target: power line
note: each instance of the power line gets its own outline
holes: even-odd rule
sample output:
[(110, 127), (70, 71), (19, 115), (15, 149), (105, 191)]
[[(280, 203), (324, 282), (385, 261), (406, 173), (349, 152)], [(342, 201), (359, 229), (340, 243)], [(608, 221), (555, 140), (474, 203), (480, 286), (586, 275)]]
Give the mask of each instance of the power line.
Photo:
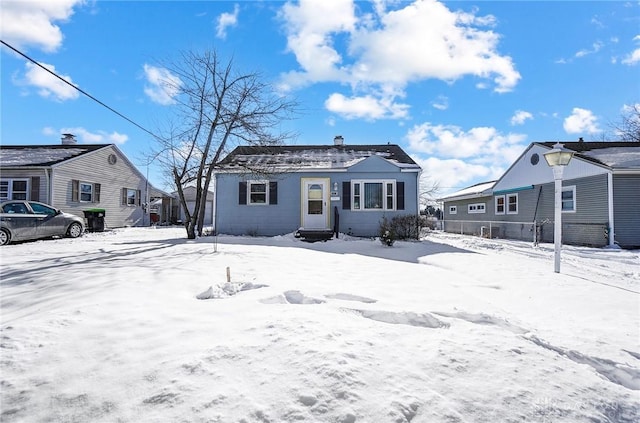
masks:
[(47, 68), (42, 65), (33, 59), (17, 49), (4, 41), (5, 40), (0, 40), (1, 43), (34, 64), (73, 88), (91, 99), (106, 108), (150, 135), (156, 139), (161, 140), (163, 139), (156, 135), (121, 113), (109, 106), (104, 103), (85, 91), (66, 80), (54, 72)]

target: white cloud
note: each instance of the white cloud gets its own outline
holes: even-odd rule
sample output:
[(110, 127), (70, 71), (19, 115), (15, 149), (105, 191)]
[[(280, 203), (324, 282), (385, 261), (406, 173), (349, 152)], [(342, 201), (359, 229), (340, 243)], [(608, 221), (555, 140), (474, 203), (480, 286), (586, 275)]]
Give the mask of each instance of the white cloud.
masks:
[(533, 119), (533, 115), (529, 112), (521, 110), (517, 110), (510, 120), (510, 124), (513, 126), (518, 125), (523, 125), (526, 121), (527, 120)]
[(589, 110), (575, 107), (572, 111), (572, 114), (564, 119), (563, 128), (569, 134), (577, 134), (586, 133), (593, 134), (601, 131), (597, 123), (597, 117)]
[[(640, 61), (640, 47), (638, 48), (637, 48), (626, 56), (622, 61), (623, 64), (630, 65), (635, 65), (639, 63)], [(640, 35), (636, 35), (633, 40), (637, 42), (638, 43), (640, 43)]]
[[(14, 78), (13, 82), (18, 85), (23, 85), (36, 87), (39, 95), (45, 98), (49, 98), (60, 102), (75, 99), (79, 97), (79, 93), (74, 87), (67, 84), (37, 65), (27, 62), (25, 65), (25, 71), (24, 78)], [(43, 63), (39, 63), (45, 68), (57, 74), (66, 81), (75, 86), (70, 76), (63, 75), (58, 73), (53, 65)]]
[(591, 54), (597, 53), (604, 45), (602, 42), (598, 41), (598, 42), (593, 43), (591, 49), (583, 49), (579, 51), (575, 54), (575, 57), (578, 58), (584, 57)]
[[(490, 29), (496, 22), (492, 16), (477, 16), (471, 13), (453, 12), (437, 1), (417, 0), (412, 3), (377, 1), (372, 13), (363, 13), (361, 4), (356, 8), (352, 0), (324, 2), (302, 0), (299, 4), (287, 3), (281, 13), (288, 39), (288, 49), (295, 55), (301, 70), (282, 74), (282, 86), (290, 89), (318, 82), (338, 82), (350, 84), (356, 96), (370, 95), (379, 96), (379, 91), (388, 90), (402, 96), (408, 84), (429, 79), (438, 79), (451, 82), (468, 75), (491, 81), (496, 92), (510, 92), (521, 79), (510, 57), (498, 54), (497, 48), (500, 37)], [(346, 45), (343, 56), (336, 47), (338, 43)], [(386, 9), (390, 5), (396, 5), (397, 9)]]
[[(408, 131), (406, 137), (409, 142), (409, 148), (413, 151), (437, 155), (443, 157), (467, 159), (472, 158), (477, 161), (488, 162), (510, 163), (520, 154), (523, 147), (522, 143), (526, 137), (521, 134), (510, 134), (504, 135), (500, 133), (493, 127), (476, 127), (466, 131), (456, 125), (435, 125), (428, 122), (420, 125), (416, 125)], [(512, 150), (515, 145), (516, 153)]]
[(42, 130), (42, 134), (46, 136), (50, 136), (54, 135), (58, 133), (54, 128), (50, 127), (44, 127)]
[(3, 0), (0, 9), (0, 33), (3, 40), (17, 48), (22, 48), (30, 46), (34, 46), (46, 52), (54, 52), (62, 45), (63, 35), (57, 22), (66, 22), (74, 13), (73, 8), (84, 3), (84, 0)]
[(123, 145), (129, 138), (127, 135), (118, 133), (119, 132), (114, 131), (110, 133), (106, 131), (100, 130), (93, 132), (91, 132), (82, 127), (68, 127), (66, 128), (62, 128), (58, 131), (55, 131), (51, 128), (44, 128), (42, 132), (46, 134), (48, 133), (52, 135), (67, 133), (74, 134), (81, 143), (95, 143), (99, 144), (104, 143)]
[(145, 63), (143, 67), (146, 80), (148, 84), (144, 89), (145, 94), (154, 102), (163, 105), (170, 105), (176, 102), (174, 98), (179, 93), (182, 82), (178, 76), (171, 73), (168, 69), (156, 67)]
[(224, 13), (220, 14), (217, 20), (217, 25), (216, 36), (219, 38), (224, 39), (226, 38), (227, 28), (236, 26), (239, 12), (239, 8), (238, 4), (235, 4), (233, 13)]
[(526, 135), (520, 134), (501, 134), (493, 127), (476, 127), (465, 131), (460, 127), (452, 125), (437, 125), (427, 122), (420, 125), (416, 125), (407, 132), (406, 137), (409, 143), (408, 150), (418, 156), (423, 155), (430, 156), (425, 159), (420, 159), (420, 164), (431, 179), (438, 179), (440, 187), (458, 187), (447, 191), (452, 192), (462, 187), (476, 183), (479, 177), (484, 181), (498, 179), (508, 167), (521, 155), (525, 148)]
[(325, 102), (325, 107), (332, 112), (341, 115), (347, 119), (353, 119), (360, 118), (368, 120), (385, 119), (389, 118), (393, 119), (406, 118), (407, 116), (408, 105), (395, 103), (390, 99), (385, 99), (375, 98), (370, 95), (359, 97), (352, 97), (348, 98), (343, 95), (338, 93), (333, 93)]
[(431, 102), (432, 107), (439, 110), (444, 110), (448, 109), (449, 105), (448, 101), (449, 101), (448, 97), (441, 95), (437, 97), (437, 99)]
[(441, 196), (456, 191), (473, 184), (471, 181), (481, 180), (486, 181), (497, 179), (492, 168), (487, 166), (472, 163), (458, 159), (443, 159), (435, 157), (422, 158), (413, 156), (413, 159), (423, 168), (423, 177), (432, 184), (435, 183), (440, 187), (436, 196)]

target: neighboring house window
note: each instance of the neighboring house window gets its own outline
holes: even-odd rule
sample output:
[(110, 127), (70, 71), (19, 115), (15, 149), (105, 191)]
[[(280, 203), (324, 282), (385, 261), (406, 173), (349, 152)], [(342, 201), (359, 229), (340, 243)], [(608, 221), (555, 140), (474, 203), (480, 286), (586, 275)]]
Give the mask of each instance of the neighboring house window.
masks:
[(449, 209), (449, 214), (457, 214), (457, 206), (450, 206)]
[(485, 213), (485, 204), (483, 203), (477, 203), (475, 204), (469, 204), (468, 207), (468, 213), (472, 214), (477, 213)]
[(397, 182), (389, 180), (378, 181), (362, 180), (351, 181), (352, 189), (352, 198), (353, 210), (395, 210), (396, 197), (394, 188)]
[(262, 205), (268, 203), (268, 197), (267, 182), (263, 181), (249, 181), (248, 184), (249, 201), (247, 202), (250, 204), (257, 204)]
[(80, 201), (83, 202), (93, 202), (94, 195), (93, 188), (93, 184), (88, 183), (80, 182)]
[(101, 184), (95, 183), (83, 182), (85, 181), (72, 180), (72, 201), (81, 202), (90, 202), (95, 203), (100, 202), (100, 192)]
[(251, 205), (273, 205), (277, 204), (277, 182), (273, 181), (248, 181), (239, 183), (239, 204), (244, 205), (248, 204)]
[(136, 189), (126, 188), (122, 188), (122, 205), (133, 206), (139, 206), (141, 199), (141, 191)]
[(1, 181), (0, 182), (0, 200), (4, 201), (7, 200), (27, 200), (28, 184), (28, 179), (6, 179)]
[(505, 214), (505, 196), (503, 195), (501, 196), (496, 196), (495, 199), (495, 214), (497, 215), (501, 214)]
[(510, 194), (506, 196), (507, 206), (507, 214), (517, 214), (518, 212), (518, 194)]
[(562, 195), (562, 212), (576, 212), (576, 203), (575, 199), (576, 195), (576, 186), (570, 186), (568, 187), (563, 187), (561, 197)]

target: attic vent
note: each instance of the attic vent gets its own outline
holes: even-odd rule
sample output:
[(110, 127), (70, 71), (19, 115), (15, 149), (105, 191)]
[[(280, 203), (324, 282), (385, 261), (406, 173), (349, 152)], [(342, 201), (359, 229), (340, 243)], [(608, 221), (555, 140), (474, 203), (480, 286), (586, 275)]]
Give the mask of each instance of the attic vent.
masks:
[(334, 145), (339, 146), (343, 145), (344, 143), (344, 138), (340, 135), (338, 135), (334, 137)]
[(77, 144), (77, 139), (76, 141), (75, 135), (68, 133), (64, 133), (66, 134), (62, 134), (62, 136), (61, 141), (63, 145), (73, 145)]

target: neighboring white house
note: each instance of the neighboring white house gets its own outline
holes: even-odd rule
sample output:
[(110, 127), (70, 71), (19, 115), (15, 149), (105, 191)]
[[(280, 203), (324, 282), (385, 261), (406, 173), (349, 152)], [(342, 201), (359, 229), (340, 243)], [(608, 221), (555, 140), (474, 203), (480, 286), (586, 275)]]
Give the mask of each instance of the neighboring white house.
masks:
[[(109, 228), (129, 226), (145, 226), (150, 224), (150, 218), (145, 202), (149, 200), (160, 199), (169, 204), (173, 201), (170, 195), (153, 187), (142, 174), (114, 144), (78, 144), (72, 134), (64, 134), (61, 145), (0, 145), (0, 201), (11, 199), (23, 199), (47, 203), (63, 211), (83, 217), (85, 211), (92, 209), (105, 209), (105, 225)], [(163, 216), (164, 220), (169, 220), (169, 216)]]
[[(214, 193), (208, 190), (205, 209), (205, 213), (203, 223), (206, 226), (212, 226), (214, 221)], [(191, 211), (195, 210), (196, 187), (188, 186), (183, 189), (184, 194), (188, 209)], [(175, 199), (176, 208), (174, 211), (175, 215), (183, 222), (185, 221), (185, 213), (183, 209), (179, 204), (178, 195), (177, 191), (171, 194)]]

